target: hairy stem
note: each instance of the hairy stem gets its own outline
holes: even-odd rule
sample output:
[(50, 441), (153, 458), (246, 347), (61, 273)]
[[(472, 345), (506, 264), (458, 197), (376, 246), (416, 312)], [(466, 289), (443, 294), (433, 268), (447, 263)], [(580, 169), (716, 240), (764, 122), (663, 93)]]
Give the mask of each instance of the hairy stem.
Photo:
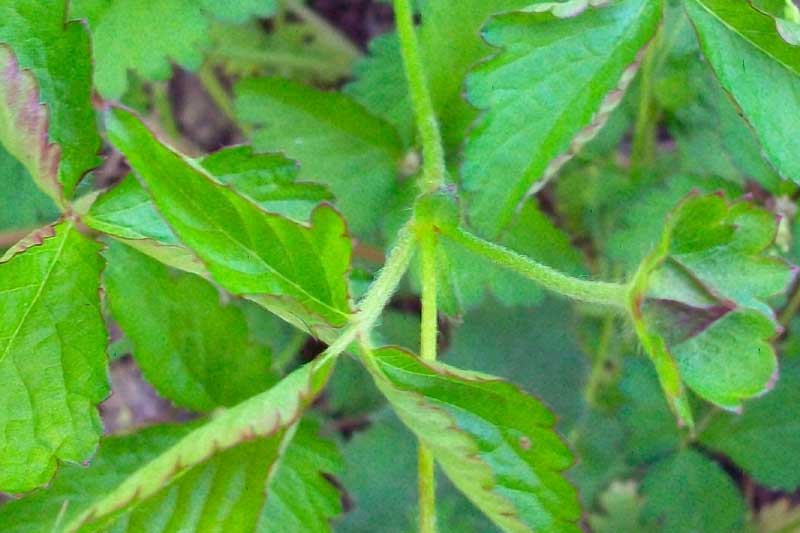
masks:
[(407, 270), (413, 256), (416, 245), (416, 240), (411, 228), (412, 222), (408, 222), (399, 232), (394, 245), (388, 255), (385, 265), (360, 302), (358, 311), (353, 318), (350, 325), (328, 347), (319, 358), (319, 364), (323, 364), (329, 359), (334, 358), (349, 348), (352, 343), (361, 335), (367, 335), (374, 325), (396, 289)]
[[(421, 344), (420, 354), (422, 359), (428, 361), (435, 361), (437, 356), (438, 317), (437, 308), (437, 284), (435, 255), (436, 237), (431, 226), (426, 224), (418, 227), (418, 236), (420, 247), (422, 275), (422, 289)], [(420, 533), (435, 533), (436, 529), (435, 484), (435, 468), (433, 454), (420, 441), (418, 455), (419, 526)]]
[(430, 192), (442, 187), (445, 179), (445, 164), (444, 153), (439, 126), (433, 106), (420, 54), (419, 45), (415, 31), (410, 0), (394, 0), (394, 7), (396, 23), (407, 81), (415, 115), (418, 132), (422, 143), (423, 161), (423, 169), (420, 186), (423, 192)]
[(584, 280), (567, 275), (506, 248), (483, 239), (461, 228), (449, 228), (444, 230), (444, 235), (465, 248), (488, 259), (494, 263), (528, 278), (536, 282), (543, 287), (573, 299), (589, 303), (606, 305), (623, 309), (627, 309), (627, 300), (628, 286), (622, 284)]

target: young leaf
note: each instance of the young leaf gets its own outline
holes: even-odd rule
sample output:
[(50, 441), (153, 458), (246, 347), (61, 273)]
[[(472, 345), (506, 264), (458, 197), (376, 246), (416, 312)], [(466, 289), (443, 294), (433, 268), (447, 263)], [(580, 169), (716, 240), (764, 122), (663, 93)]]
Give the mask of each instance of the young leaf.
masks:
[(132, 345), (134, 356), (144, 376), (160, 394), (178, 405), (197, 411), (209, 411), (218, 406), (231, 406), (268, 388), (276, 379), (270, 369), (271, 359), (269, 349), (252, 342), (242, 310), (232, 305), (222, 305), (218, 291), (207, 282), (192, 274), (172, 273), (163, 265), (120, 243), (112, 243), (107, 254), (108, 266), (103, 280), (111, 312)]
[(635, 278), (631, 312), (641, 340), (656, 365), (664, 389), (676, 412), (687, 422), (691, 422), (688, 405), (680, 390), (680, 379), (704, 399), (727, 409), (740, 410), (742, 400), (762, 394), (771, 387), (777, 367), (775, 353), (769, 341), (776, 333), (776, 324), (766, 299), (786, 289), (793, 276), (791, 268), (783, 260), (763, 254), (774, 238), (776, 229), (775, 215), (745, 202), (729, 204), (721, 195), (692, 195), (677, 207), (668, 219), (661, 243), (645, 260)]
[(99, 254), (100, 246), (82, 236), (70, 223), (61, 223), (38, 231), (0, 259), (0, 306), (3, 318), (0, 328), (0, 380), (3, 384), (3, 393), (0, 397), (0, 490), (8, 492), (24, 492), (46, 483), (54, 473), (58, 461), (81, 462), (94, 451), (102, 428), (95, 406), (108, 394), (107, 375), (106, 334), (99, 306), (99, 282), (103, 262)]
[(66, 529), (72, 531), (85, 526), (104, 526), (117, 519), (129, 510), (148, 509), (140, 514), (134, 513), (146, 525), (139, 530), (158, 530), (159, 508), (164, 509), (169, 518), (175, 509), (169, 507), (171, 501), (182, 496), (188, 505), (197, 488), (204, 486), (203, 479), (213, 478), (219, 462), (232, 464), (232, 470), (220, 469), (220, 489), (223, 494), (238, 477), (251, 477), (247, 484), (260, 489), (244, 490), (236, 483), (231, 487), (242, 492), (236, 502), (245, 508), (226, 508), (227, 497), (211, 498), (211, 505), (202, 507), (197, 514), (177, 512), (176, 520), (188, 520), (187, 530), (195, 530), (192, 520), (224, 523), (224, 531), (253, 531), (251, 520), (258, 520), (259, 510), (253, 504), (263, 501), (264, 480), (289, 444), (301, 415), (324, 386), (333, 367), (332, 360), (311, 362), (292, 373), (270, 389), (222, 413), (186, 435), (155, 458), (147, 462), (95, 498), (66, 524)]
[[(340, 512), (339, 492), (321, 475), (339, 472), (341, 460), (334, 445), (318, 436), (315, 424), (301, 423), (292, 442), (284, 453), (280, 465), (273, 463), (275, 452), (269, 440), (257, 439), (225, 451), (190, 470), (154, 497), (114, 517), (84, 526), (80, 531), (118, 529), (133, 531), (197, 530), (254, 531), (259, 524), (259, 531), (271, 531), (274, 523), (290, 524), (291, 512), (282, 514), (284, 500), (279, 496), (286, 490), (293, 490), (294, 512), (303, 512), (304, 525), (317, 528), (308, 531), (327, 531), (327, 520)], [(152, 427), (130, 435), (106, 438), (101, 443), (100, 451), (89, 467), (69, 466), (60, 472), (49, 489), (0, 507), (0, 523), (10, 526), (9, 533), (65, 532), (80, 514), (114, 490), (139, 469), (169, 450), (191, 431), (191, 426), (163, 426)], [(305, 470), (298, 476), (296, 463), (300, 460), (307, 461)]]
[(273, 78), (243, 80), (236, 86), (237, 113), (241, 120), (258, 128), (252, 140), (258, 150), (281, 151), (301, 163), (301, 177), (328, 184), (337, 199), (337, 203), (351, 225), (355, 234), (361, 235), (372, 232), (377, 226), (382, 211), (395, 187), (395, 179), (402, 154), (402, 147), (395, 131), (384, 121), (372, 115), (345, 95), (332, 92), (326, 93), (290, 81)]
[(576, 524), (580, 514), (576, 491), (560, 474), (572, 464), (572, 455), (553, 429), (555, 418), (546, 407), (511, 384), (486, 375), (462, 371), (439, 363), (427, 363), (407, 352), (393, 348), (384, 348), (366, 356), (365, 361), (378, 386), (387, 397), (400, 418), (432, 453), (447, 475), (466, 497), (502, 529), (512, 531), (580, 531)]
[[(755, 131), (767, 157), (783, 177), (800, 183), (800, 141), (792, 133), (799, 127), (800, 101), (797, 96), (800, 91), (800, 48), (790, 45), (775, 31), (775, 20), (753, 8), (749, 2), (731, 2), (724, 0), (687, 0), (685, 6), (699, 36), (703, 51), (722, 85), (732, 96)], [(764, 91), (763, 80), (769, 80), (770, 91)]]
[(603, 510), (602, 514), (591, 514), (588, 520), (594, 533), (642, 533), (648, 531), (655, 531), (654, 529), (644, 528), (641, 522), (641, 514), (644, 503), (641, 496), (637, 492), (637, 486), (635, 482), (624, 482), (616, 481), (599, 497)]
[(764, 486), (793, 492), (800, 484), (800, 422), (793, 407), (800, 405), (800, 364), (794, 360), (786, 360), (781, 370), (781, 376), (775, 389), (766, 396), (745, 404), (744, 413), (738, 416), (723, 414), (716, 416), (702, 433), (700, 439), (703, 444), (728, 456)]
[(468, 78), (467, 93), (471, 103), (486, 111), (470, 135), (465, 148), (462, 175), (465, 190), (472, 192), (470, 213), (472, 224), (485, 233), (495, 236), (508, 224), (516, 209), (533, 185), (539, 186), (557, 172), (561, 165), (600, 129), (634, 76), (637, 55), (654, 33), (661, 17), (661, 2), (657, 0), (622, 0), (602, 8), (593, 8), (574, 18), (558, 18), (555, 11), (542, 13), (511, 13), (495, 17), (484, 29), (484, 36), (490, 44), (503, 49), (496, 57), (476, 68)]
[(207, 43), (212, 18), (242, 21), (253, 15), (265, 16), (273, 13), (274, 1), (261, 2), (254, 0), (228, 0), (224, 2), (185, 0), (72, 0), (69, 16), (73, 19), (86, 19), (91, 30), (95, 54), (95, 85), (104, 98), (119, 99), (127, 91), (129, 72), (134, 72), (146, 80), (165, 80), (172, 74), (171, 61), (191, 70), (200, 67), (203, 57), (203, 50)]
[(745, 519), (745, 506), (741, 495), (731, 479), (718, 465), (691, 449), (686, 449), (654, 466), (645, 477), (641, 488), (645, 501), (643, 520), (659, 531), (670, 532), (711, 531), (742, 531)]
[(38, 0), (0, 0), (0, 123), (0, 141), (10, 153), (22, 162), (41, 189), (59, 204), (71, 197), (76, 186), (86, 172), (99, 164), (98, 153), (100, 146), (91, 99), (92, 63), (88, 35), (80, 23), (65, 23), (65, 2), (42, 2)]
[[(421, 23), (418, 30), (418, 37), (433, 104), (441, 124), (444, 142), (453, 153), (459, 149), (469, 125), (474, 121), (477, 111), (466, 103), (462, 95), (464, 77), (474, 64), (491, 53), (491, 49), (480, 37), (480, 28), (490, 15), (527, 6), (532, 0), (462, 0), (455, 2), (425, 0), (419, 3)], [(408, 143), (414, 135), (414, 120), (396, 34), (377, 37), (369, 45), (370, 55), (356, 65), (355, 79), (345, 90), (373, 113), (392, 123)]]
[(312, 214), (310, 227), (303, 225), (278, 215), (265, 212), (254, 203), (215, 181), (198, 166), (158, 142), (140, 121), (129, 112), (116, 109), (109, 113), (107, 124), (110, 139), (125, 155), (146, 186), (157, 208), (181, 240), (203, 260), (214, 279), (234, 294), (257, 296), (281, 306), (293, 306), (318, 317), (327, 324), (338, 327), (347, 323), (350, 308), (346, 275), (350, 266), (351, 244), (342, 218), (329, 206), (318, 207)]

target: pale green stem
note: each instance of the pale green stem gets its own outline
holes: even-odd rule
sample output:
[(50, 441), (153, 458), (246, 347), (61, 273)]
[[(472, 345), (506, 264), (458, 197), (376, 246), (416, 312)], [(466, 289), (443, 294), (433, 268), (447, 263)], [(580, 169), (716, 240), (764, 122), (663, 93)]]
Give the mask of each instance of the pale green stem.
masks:
[(358, 311), (354, 316), (349, 326), (329, 346), (318, 358), (319, 364), (323, 364), (329, 359), (334, 358), (349, 348), (352, 343), (361, 335), (367, 335), (372, 328), (392, 296), (409, 266), (416, 246), (416, 241), (411, 229), (412, 222), (408, 222), (399, 232), (395, 243), (388, 255), (385, 265), (360, 302)]
[(545, 288), (573, 299), (589, 303), (611, 306), (627, 310), (627, 300), (628, 286), (623, 284), (584, 280), (567, 275), (511, 250), (483, 239), (461, 228), (442, 229), (445, 237), (505, 268), (515, 272), (536, 282)]
[(445, 161), (440, 129), (433, 106), (421, 57), (417, 37), (415, 31), (410, 0), (394, 0), (395, 19), (407, 81), (423, 151), (423, 169), (420, 186), (423, 192), (431, 192), (441, 187), (445, 180)]
[(592, 368), (587, 382), (586, 391), (587, 402), (591, 405), (596, 406), (597, 402), (598, 391), (606, 370), (606, 366), (611, 358), (610, 349), (611, 339), (614, 332), (615, 315), (608, 313), (604, 319), (603, 326), (600, 337), (598, 341), (598, 347), (594, 358), (592, 362)]
[(239, 128), (244, 136), (249, 138), (252, 133), (252, 127), (246, 123), (237, 120), (235, 109), (230, 95), (219, 79), (217, 75), (214, 71), (214, 66), (208, 63), (199, 70), (198, 76), (207, 93), (220, 111), (234, 124)]
[[(422, 276), (422, 289), (421, 344), (420, 355), (423, 360), (430, 361), (435, 361), (437, 356), (438, 317), (437, 306), (437, 284), (435, 255), (436, 237), (431, 226), (426, 224), (418, 227), (418, 236), (420, 248)], [(419, 529), (421, 533), (436, 533), (435, 474), (434, 457), (428, 448), (420, 441), (418, 454)]]
[(174, 117), (173, 108), (167, 90), (167, 82), (159, 83), (152, 84), (153, 98), (153, 105), (158, 116), (159, 121), (164, 133), (168, 135), (171, 141), (178, 142), (181, 140), (181, 135)]
[(660, 31), (650, 44), (644, 56), (640, 77), (640, 91), (638, 109), (634, 129), (631, 153), (631, 167), (634, 177), (638, 177), (643, 169), (649, 168), (655, 162), (657, 137), (657, 124), (658, 114), (653, 96), (653, 89), (655, 65), (655, 60), (660, 40)]
[(318, 39), (326, 42), (340, 51), (352, 61), (360, 58), (362, 54), (358, 47), (344, 35), (321, 16), (311, 9), (306, 6), (304, 0), (282, 0), (284, 7), (290, 10), (312, 27)]

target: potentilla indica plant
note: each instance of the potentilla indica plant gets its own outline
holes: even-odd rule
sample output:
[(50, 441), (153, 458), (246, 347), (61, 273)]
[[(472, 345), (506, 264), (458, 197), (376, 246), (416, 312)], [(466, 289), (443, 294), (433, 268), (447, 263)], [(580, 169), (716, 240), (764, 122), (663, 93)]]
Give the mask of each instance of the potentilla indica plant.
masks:
[[(0, 492), (0, 531), (197, 531), (252, 532), (397, 531), (676, 532), (797, 531), (800, 519), (790, 494), (800, 487), (800, 292), (795, 282), (797, 198), (800, 194), (800, 12), (790, 0), (393, 0), (395, 26), (362, 49), (301, 0), (159, 0), (0, 0), (0, 248)], [(123, 394), (109, 373), (133, 361), (150, 388), (181, 411), (167, 424), (111, 416), (103, 401)], [(209, 150), (177, 106), (204, 105), (234, 133)], [(182, 102), (177, 72), (205, 90), (202, 104)]]

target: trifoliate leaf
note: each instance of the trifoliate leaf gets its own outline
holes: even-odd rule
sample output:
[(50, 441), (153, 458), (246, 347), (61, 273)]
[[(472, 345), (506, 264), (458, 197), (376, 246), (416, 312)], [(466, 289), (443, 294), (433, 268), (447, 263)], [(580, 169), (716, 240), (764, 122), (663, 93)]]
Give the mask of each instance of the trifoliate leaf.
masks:
[(100, 139), (98, 135), (91, 101), (92, 65), (88, 33), (80, 23), (66, 23), (65, 2), (42, 2), (38, 0), (0, 0), (0, 83), (0, 143), (26, 167), (40, 188), (59, 204), (71, 198), (76, 186), (86, 172), (99, 164)]
[(703, 444), (728, 456), (763, 486), (792, 492), (800, 485), (800, 422), (793, 407), (800, 405), (800, 365), (794, 360), (783, 360), (780, 377), (776, 388), (765, 396), (745, 404), (744, 413), (740, 415), (720, 414), (711, 421), (699, 438)]
[(561, 475), (572, 463), (572, 455), (554, 430), (555, 418), (539, 401), (510, 384), (488, 375), (466, 372), (441, 364), (425, 362), (407, 352), (387, 347), (365, 357), (365, 361), (378, 386), (387, 397), (400, 418), (432, 452), (437, 462), (456, 486), (501, 529), (512, 531), (529, 531), (540, 530), (579, 531), (576, 523), (580, 516), (576, 491)]
[(730, 478), (718, 465), (694, 450), (686, 449), (655, 465), (644, 478), (641, 489), (645, 502), (643, 518), (647, 524), (664, 533), (686, 533), (704, 531), (743, 531), (745, 519), (745, 505), (741, 494)]
[[(726, 0), (689, 0), (684, 5), (698, 33), (703, 51), (722, 85), (732, 96), (754, 129), (767, 157), (783, 177), (800, 183), (800, 140), (790, 133), (797, 129), (800, 112), (800, 99), (796, 98), (800, 90), (800, 47), (790, 45), (776, 32), (774, 19), (755, 9), (747, 2), (730, 2)], [(770, 80), (771, 91), (763, 91), (763, 80)]]
[(73, 0), (69, 16), (73, 19), (86, 19), (91, 30), (95, 56), (95, 86), (105, 98), (120, 99), (128, 89), (128, 76), (131, 71), (148, 80), (165, 80), (171, 75), (173, 62), (193, 71), (201, 65), (213, 18), (243, 22), (252, 15), (267, 16), (275, 10), (274, 0), (227, 0), (223, 2), (186, 0)]
[(108, 394), (105, 326), (100, 310), (99, 285), (103, 262), (99, 254), (100, 246), (84, 237), (70, 223), (61, 223), (55, 226), (43, 228), (9, 251), (0, 262), (0, 307), (3, 319), (0, 325), (0, 380), (3, 384), (3, 392), (0, 396), (0, 490), (8, 492), (24, 492), (46, 483), (54, 473), (58, 461), (80, 462), (86, 459), (96, 447), (102, 428), (95, 406)]
[(399, 163), (403, 155), (400, 141), (392, 127), (343, 94), (322, 92), (287, 80), (266, 78), (245, 80), (237, 84), (237, 113), (241, 120), (258, 128), (253, 137), (253, 144), (260, 150), (281, 151), (301, 163), (301, 178), (327, 184), (335, 195), (338, 204), (356, 235), (372, 234), (377, 228), (380, 216), (394, 189)]
[[(203, 524), (217, 524), (220, 530), (246, 533), (254, 530), (263, 504), (265, 481), (290, 442), (302, 414), (324, 386), (332, 368), (332, 360), (311, 362), (286, 377), (272, 388), (220, 414), (187, 434), (149, 462), (143, 462), (122, 479), (118, 479), (65, 521), (65, 530), (72, 531), (81, 528), (102, 528), (119, 519), (133, 521), (130, 529), (147, 531), (164, 529), (161, 521), (174, 517), (182, 525), (177, 529), (204, 530)], [(179, 513), (182, 506), (192, 506), (193, 497), (200, 494), (209, 497), (209, 505), (200, 504), (196, 513)], [(225, 496), (213, 497), (216, 487)], [(199, 487), (209, 487), (208, 493), (199, 492)]]
[(785, 290), (793, 276), (790, 267), (782, 260), (764, 253), (775, 237), (776, 223), (774, 215), (747, 202), (729, 204), (722, 195), (692, 195), (679, 205), (667, 220), (661, 243), (643, 262), (633, 282), (631, 311), (639, 337), (655, 364), (663, 387), (674, 410), (686, 423), (691, 423), (691, 414), (680, 382), (685, 383), (702, 398), (730, 410), (740, 409), (742, 400), (762, 394), (771, 387), (777, 364), (774, 350), (769, 341), (776, 333), (777, 326), (766, 299)]
[(203, 260), (214, 279), (232, 293), (255, 297), (282, 309), (302, 324), (308, 316), (316, 316), (321, 324), (307, 323), (309, 329), (326, 324), (336, 327), (344, 325), (349, 317), (350, 307), (346, 274), (350, 267), (351, 244), (342, 218), (328, 205), (314, 210), (309, 226), (264, 211), (253, 202), (217, 182), (197, 165), (161, 144), (134, 115), (122, 110), (114, 110), (109, 113), (107, 124), (110, 139), (124, 154), (147, 188), (156, 206), (179, 238)]
[[(277, 451), (269, 439), (256, 439), (228, 449), (190, 469), (150, 499), (124, 510), (108, 519), (84, 525), (79, 531), (115, 530), (140, 531), (162, 531), (174, 529), (189, 531), (211, 530), (240, 532), (273, 531), (276, 523), (286, 525), (284, 531), (327, 531), (327, 521), (340, 512), (339, 493), (322, 475), (338, 472), (341, 461), (335, 445), (317, 435), (316, 424), (302, 422), (278, 465), (274, 463)], [(63, 469), (49, 488), (0, 508), (0, 519), (10, 533), (68, 532), (76, 517), (116, 489), (138, 470), (168, 451), (190, 433), (191, 426), (164, 426), (151, 427), (134, 434), (103, 439), (98, 455), (89, 467), (71, 466)], [(291, 510), (286, 508), (284, 494), (291, 489), (293, 497)], [(305, 470), (298, 472), (299, 461), (304, 461)], [(289, 522), (294, 515), (300, 522)]]
[[(446, 3), (434, 0), (420, 1), (420, 17), (422, 22), (417, 31), (421, 54), (434, 107), (441, 122), (443, 137), (448, 149), (454, 152), (461, 147), (465, 133), (477, 114), (463, 99), (463, 81), (470, 67), (493, 51), (480, 37), (480, 28), (490, 15), (524, 7), (532, 0), (495, 0), (491, 2), (480, 0), (464, 0)], [(345, 90), (371, 111), (395, 125), (407, 143), (413, 138), (414, 120), (396, 33), (376, 38), (369, 45), (369, 55), (356, 65), (355, 79)]]
[(270, 369), (270, 350), (251, 341), (245, 317), (240, 309), (231, 304), (222, 305), (218, 291), (206, 281), (192, 274), (172, 273), (165, 266), (120, 243), (111, 243), (107, 256), (108, 265), (104, 278), (109, 305), (113, 316), (131, 343), (133, 354), (145, 378), (162, 395), (178, 405), (198, 411), (209, 411), (219, 406), (231, 406), (268, 388), (276, 379)]
[(650, 0), (622, 0), (602, 8), (592, 8), (577, 17), (559, 19), (555, 12), (537, 13), (512, 13), (495, 17), (484, 29), (484, 36), (489, 43), (503, 49), (494, 58), (476, 68), (468, 78), (467, 93), (471, 102), (485, 112), (470, 135), (465, 148), (462, 175), (464, 188), (471, 193), (470, 221), (485, 234), (496, 235), (508, 224), (516, 209), (535, 183), (538, 187), (548, 179), (600, 129), (634, 76), (637, 54), (655, 32), (661, 15), (661, 2)]

